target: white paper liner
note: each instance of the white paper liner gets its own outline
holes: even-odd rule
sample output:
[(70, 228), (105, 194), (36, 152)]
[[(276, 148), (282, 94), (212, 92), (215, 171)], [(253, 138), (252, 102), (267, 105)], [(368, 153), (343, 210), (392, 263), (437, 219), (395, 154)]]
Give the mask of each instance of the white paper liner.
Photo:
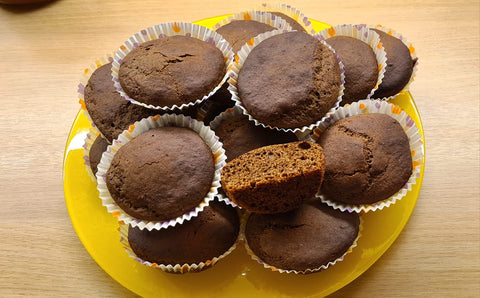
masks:
[[(98, 165), (97, 178), (97, 186), (103, 206), (107, 208), (108, 212), (122, 221), (133, 226), (141, 229), (145, 228), (149, 230), (166, 228), (183, 222), (197, 216), (215, 197), (220, 186), (220, 173), (221, 169), (225, 164), (226, 156), (222, 144), (212, 130), (201, 122), (189, 117), (182, 115), (166, 114), (148, 117), (136, 122), (129, 129), (124, 131), (107, 149), (107, 151), (103, 153), (101, 161)], [(115, 202), (109, 192), (106, 183), (106, 175), (115, 154), (121, 147), (140, 134), (151, 129), (165, 126), (172, 126), (189, 128), (198, 133), (199, 135), (211, 150), (215, 161), (215, 172), (211, 187), (207, 195), (201, 203), (193, 210), (181, 216), (164, 222), (158, 221), (152, 221), (137, 219), (124, 212)]]
[(272, 12), (279, 12), (284, 14), (288, 16), (293, 19), (303, 27), (308, 34), (314, 35), (316, 32), (308, 17), (307, 17), (299, 10), (291, 6), (286, 4), (272, 3), (263, 3), (256, 9), (258, 10)]
[(240, 233), (235, 242), (228, 250), (221, 255), (197, 264), (193, 263), (194, 264), (174, 264), (176, 265), (166, 264), (168, 265), (154, 263), (144, 260), (137, 256), (131, 247), (128, 241), (128, 231), (131, 226), (120, 221), (119, 233), (120, 231), (120, 242), (122, 246), (125, 250), (128, 255), (136, 261), (146, 266), (158, 269), (170, 273), (177, 273), (198, 272), (207, 269), (212, 266), (235, 250), (240, 240)]
[[(419, 177), (424, 157), (422, 137), (413, 119), (399, 107), (383, 100), (362, 100), (340, 108), (327, 119), (318, 126), (319, 131), (324, 131), (332, 124), (341, 119), (356, 115), (365, 114), (371, 114), (375, 113), (386, 114), (397, 120), (402, 127), (408, 137), (410, 148), (412, 155), (412, 173), (408, 181), (399, 191), (389, 198), (372, 204), (352, 205), (336, 202), (327, 198), (319, 192), (316, 196), (323, 202), (334, 208), (342, 211), (355, 212), (359, 213), (380, 210), (388, 207), (403, 198), (416, 182)], [(318, 131), (315, 131), (313, 138), (314, 140), (318, 138)]]
[(267, 269), (281, 273), (307, 274), (318, 272), (326, 269), (334, 265), (339, 262), (344, 260), (345, 256), (352, 252), (353, 249), (358, 245), (358, 241), (361, 236), (363, 229), (363, 220), (361, 216), (359, 216), (360, 221), (358, 234), (352, 244), (344, 254), (340, 257), (335, 260), (328, 263), (317, 268), (307, 269), (302, 271), (282, 269), (268, 264), (259, 258), (251, 249), (248, 244), (245, 234), (245, 229), (248, 218), (251, 213), (247, 212), (242, 216), (241, 227), (241, 239), (244, 243), (245, 248), (250, 257), (257, 262)]
[(159, 109), (167, 111), (175, 109), (181, 109), (198, 104), (213, 95), (222, 85), (228, 77), (227, 70), (222, 80), (209, 94), (185, 104), (169, 106), (157, 106), (140, 102), (130, 97), (124, 92), (119, 80), (118, 74), (120, 66), (126, 55), (142, 43), (149, 41), (172, 36), (180, 35), (193, 37), (216, 46), (223, 54), (225, 59), (225, 71), (232, 60), (233, 60), (234, 54), (230, 45), (221, 35), (212, 30), (202, 26), (194, 24), (181, 22), (173, 22), (160, 24), (144, 29), (130, 37), (116, 52), (112, 66), (112, 78), (115, 87), (121, 96), (135, 104), (143, 106), (150, 109)]
[(339, 107), (344, 91), (344, 86), (345, 80), (343, 64), (333, 48), (324, 41), (320, 40), (316, 37), (320, 42), (333, 52), (339, 64), (341, 80), (339, 95), (335, 104), (325, 115), (325, 116), (310, 125), (296, 128), (280, 128), (261, 123), (250, 115), (243, 105), (238, 94), (237, 84), (238, 76), (249, 53), (259, 44), (263, 41), (273, 36), (281, 34), (286, 32), (280, 30), (272, 31), (260, 34), (254, 38), (252, 44), (248, 43), (244, 45), (235, 57), (235, 59), (231, 64), (229, 68), (229, 88), (228, 88), (232, 95), (232, 99), (235, 103), (249, 119), (255, 123), (255, 125), (260, 125), (266, 128), (274, 129), (282, 131), (297, 133), (302, 133), (309, 132), (316, 126), (325, 119)]
[(285, 20), (281, 18), (264, 11), (247, 11), (245, 12), (241, 12), (233, 15), (222, 20), (215, 25), (214, 24), (213, 30), (216, 30), (222, 26), (226, 25), (236, 20), (250, 20), (255, 21), (269, 25), (280, 30), (285, 30), (289, 31), (293, 29)]
[[(409, 50), (413, 62), (413, 60), (417, 59), (413, 67), (412, 74), (409, 81), (400, 92), (392, 96), (380, 98), (382, 100), (390, 100), (394, 98), (400, 94), (400, 93), (408, 91), (411, 83), (413, 82), (417, 71), (418, 71), (418, 64), (419, 64), (415, 49), (411, 42), (408, 41), (404, 36), (390, 28), (380, 25), (368, 25), (362, 24), (362, 25), (373, 29), (377, 29), (382, 31), (388, 34), (401, 40)], [(371, 97), (376, 99), (375, 96)]]
[[(369, 45), (372, 49), (375, 55), (377, 61), (378, 71), (378, 76), (377, 81), (374, 87), (366, 97), (360, 99), (370, 99), (373, 95), (375, 91), (381, 83), (384, 76), (385, 70), (387, 66), (387, 60), (385, 50), (381, 42), (379, 35), (375, 31), (371, 30), (364, 25), (357, 25), (346, 24), (342, 25), (338, 25), (321, 31), (317, 34), (321, 40), (325, 40), (331, 37), (336, 36), (345, 36), (354, 38), (362, 41)], [(347, 81), (348, 79), (348, 73), (347, 75)]]
[(114, 53), (110, 53), (105, 55), (100, 58), (96, 59), (93, 63), (90, 64), (88, 68), (84, 69), (82, 76), (78, 85), (77, 93), (83, 114), (87, 117), (88, 120), (98, 133), (99, 133), (104, 137), (102, 133), (98, 129), (91, 118), (87, 110), (85, 102), (84, 93), (85, 89), (92, 74), (96, 70), (102, 66), (113, 62)]
[(91, 148), (97, 137), (102, 137), (97, 128), (91, 127), (85, 138), (85, 141), (83, 147), (83, 154), (84, 164), (89, 177), (93, 180), (92, 181), (96, 183), (96, 178), (91, 168), (89, 155), (90, 151)]

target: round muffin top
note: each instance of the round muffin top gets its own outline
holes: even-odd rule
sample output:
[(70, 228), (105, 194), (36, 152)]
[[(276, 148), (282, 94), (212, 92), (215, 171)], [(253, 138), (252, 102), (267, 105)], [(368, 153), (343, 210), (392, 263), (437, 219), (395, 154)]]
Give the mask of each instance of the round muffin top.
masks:
[(119, 68), (119, 81), (126, 94), (139, 102), (156, 106), (167, 106), (180, 105), (195, 101), (210, 93), (222, 80), (226, 71), (225, 60), (221, 51), (213, 45), (204, 41), (191, 37), (178, 35), (170, 37), (162, 38), (142, 43), (138, 47), (127, 54)]
[(309, 125), (321, 119), (335, 104), (339, 96), (341, 81), (339, 64), (333, 52), (319, 41), (306, 33), (294, 31), (273, 36), (259, 43), (250, 53), (246, 59), (239, 73), (237, 86), (239, 97), (244, 107), (252, 117), (264, 124), (280, 128), (297, 128)]
[(233, 52), (238, 52), (244, 44), (253, 38), (262, 33), (263, 33), (277, 29), (271, 26), (257, 21), (249, 20), (235, 20), (218, 28), (216, 32), (223, 36), (230, 44), (233, 48)]
[(106, 151), (109, 144), (107, 140), (101, 136), (100, 135), (96, 137), (96, 138), (89, 150), (89, 159), (90, 167), (94, 175), (95, 175), (97, 171), (97, 167), (101, 159), (103, 152), (105, 152)]
[(102, 66), (94, 71), (87, 84), (84, 91), (84, 99), (86, 108), (91, 118), (95, 125), (110, 143), (120, 134), (132, 124), (141, 119), (153, 115), (158, 114), (158, 111), (149, 109), (133, 104), (122, 97), (116, 90), (113, 84), (111, 73), (111, 63)]
[(318, 142), (324, 149), (326, 165), (324, 180), (320, 191), (330, 200), (354, 205), (361, 204), (370, 204), (387, 199), (393, 195), (406, 184), (412, 172), (412, 160), (408, 138), (401, 126), (396, 120), (385, 114), (363, 114), (341, 119), (331, 126), (321, 134)]
[(345, 36), (334, 36), (325, 41), (332, 46), (344, 65), (345, 75), (344, 94), (342, 97), (341, 105), (349, 104), (355, 101), (368, 98), (367, 97), (375, 86), (378, 78), (378, 64), (374, 53), (371, 47), (366, 43), (356, 38)]
[(306, 30), (296, 21), (292, 18), (280, 12), (274, 12), (270, 11), (271, 14), (278, 16), (286, 21), (292, 28), (292, 30), (294, 30), (302, 32), (306, 32)]
[(339, 258), (347, 252), (358, 235), (360, 221), (357, 213), (342, 212), (329, 207), (317, 200), (309, 203), (302, 204), (299, 208), (286, 213), (264, 215), (252, 213), (246, 222), (245, 235), (248, 245), (255, 255), (267, 264), (280, 269), (302, 271), (315, 269)]
[(378, 33), (385, 50), (387, 61), (387, 65), (382, 82), (374, 94), (374, 98), (381, 98), (395, 95), (401, 91), (408, 83), (411, 77), (416, 60), (413, 60), (407, 47), (401, 40), (382, 31), (377, 29), (371, 29)]
[(294, 133), (273, 130), (264, 128), (261, 126), (256, 126), (253, 122), (248, 120), (248, 116), (240, 114), (223, 120), (215, 130), (215, 133), (219, 138), (222, 143), (228, 160), (232, 160), (241, 155), (247, 152), (264, 146), (293, 142), (298, 140)]
[(120, 148), (114, 156), (110, 167), (107, 172), (106, 183), (111, 196), (118, 206), (128, 214), (138, 219), (156, 221), (165, 221), (173, 219), (195, 209), (203, 200), (210, 190), (214, 175), (215, 169), (213, 154), (198, 134), (188, 128), (174, 127), (159, 127), (148, 131), (141, 134)]
[(240, 223), (238, 214), (234, 208), (213, 200), (197, 217), (178, 225), (166, 229), (147, 231), (149, 230), (129, 227), (128, 239), (130, 246), (137, 256), (146, 261), (154, 263), (167, 265), (186, 264), (196, 264), (210, 260), (223, 254), (236, 242), (238, 236)]

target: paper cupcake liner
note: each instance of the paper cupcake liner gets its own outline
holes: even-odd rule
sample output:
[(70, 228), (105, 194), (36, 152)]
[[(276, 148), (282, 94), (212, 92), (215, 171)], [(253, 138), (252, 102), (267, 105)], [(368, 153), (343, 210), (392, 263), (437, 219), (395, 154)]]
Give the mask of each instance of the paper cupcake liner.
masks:
[(236, 20), (251, 20), (266, 24), (281, 30), (286, 30), (290, 31), (292, 28), (285, 20), (281, 18), (264, 11), (248, 11), (235, 14), (222, 20), (213, 27), (213, 30), (216, 30), (222, 26), (226, 25)]
[[(225, 164), (226, 157), (221, 143), (210, 128), (206, 126), (201, 122), (189, 117), (182, 115), (167, 114), (148, 117), (136, 122), (129, 129), (124, 131), (107, 149), (107, 151), (103, 153), (101, 161), (98, 165), (97, 178), (97, 188), (99, 192), (102, 203), (112, 215), (118, 218), (118, 220), (139, 228), (148, 230), (165, 228), (179, 224), (196, 216), (214, 199), (217, 194), (217, 190), (220, 185), (220, 170)], [(124, 211), (116, 204), (107, 188), (106, 181), (106, 174), (117, 151), (124, 145), (140, 134), (154, 128), (166, 126), (173, 126), (190, 128), (197, 133), (211, 150), (215, 161), (215, 174), (209, 192), (201, 203), (193, 210), (179, 217), (166, 221), (151, 221), (138, 219), (131, 216)]]
[(286, 4), (272, 3), (264, 3), (255, 9), (262, 11), (275, 12), (279, 12), (284, 14), (295, 20), (297, 22), (304, 28), (307, 33), (314, 35), (316, 32), (308, 17), (307, 17), (299, 10), (291, 6)]
[(124, 223), (120, 222), (119, 233), (120, 231), (120, 242), (122, 246), (125, 250), (128, 255), (136, 261), (143, 265), (161, 270), (168, 273), (174, 273), (181, 274), (191, 272), (199, 272), (209, 268), (216, 264), (217, 262), (225, 257), (235, 250), (238, 244), (238, 237), (236, 242), (225, 252), (221, 255), (213, 258), (209, 260), (205, 260), (204, 262), (188, 264), (174, 264), (176, 265), (166, 264), (168, 265), (154, 263), (144, 260), (137, 256), (130, 246), (128, 239), (128, 233), (130, 226)]
[[(366, 27), (380, 30), (388, 34), (401, 40), (409, 50), (412, 60), (413, 60), (417, 59), (413, 67), (412, 74), (409, 81), (408, 82), (400, 92), (395, 95), (388, 97), (380, 98), (378, 99), (385, 100), (390, 100), (394, 98), (400, 94), (401, 92), (405, 92), (409, 90), (410, 85), (414, 80), (416, 73), (418, 70), (418, 65), (419, 63), (417, 58), (416, 51), (414, 47), (411, 42), (410, 42), (402, 35), (396, 32), (392, 29), (381, 25), (368, 25), (362, 24), (362, 26), (366, 26)], [(371, 97), (376, 99), (375, 96)]]
[(112, 78), (115, 87), (121, 96), (135, 104), (143, 106), (150, 109), (158, 109), (170, 111), (174, 109), (181, 109), (198, 104), (213, 95), (222, 85), (228, 77), (226, 72), (222, 80), (209, 94), (185, 104), (169, 106), (161, 106), (149, 105), (138, 101), (128, 96), (124, 91), (119, 81), (118, 73), (121, 64), (126, 55), (136, 48), (142, 43), (149, 41), (176, 35), (189, 36), (206, 42), (216, 46), (223, 54), (225, 59), (225, 71), (230, 63), (233, 59), (234, 54), (230, 45), (221, 35), (205, 27), (195, 24), (180, 22), (174, 22), (172, 23), (165, 23), (144, 29), (130, 37), (116, 52), (112, 66)]
[(89, 155), (90, 151), (91, 148), (97, 137), (101, 137), (101, 135), (96, 128), (92, 127), (87, 134), (85, 138), (85, 141), (83, 147), (83, 154), (84, 164), (89, 177), (93, 180), (92, 181), (96, 183), (96, 178), (91, 168)]
[(339, 95), (335, 104), (323, 117), (314, 123), (306, 126), (295, 128), (280, 128), (268, 125), (260, 122), (250, 115), (243, 105), (238, 94), (237, 84), (238, 76), (249, 53), (259, 44), (263, 41), (273, 36), (285, 33), (283, 30), (276, 30), (264, 33), (263, 33), (254, 38), (251, 42), (245, 44), (237, 54), (234, 61), (230, 64), (228, 76), (229, 74), (229, 89), (232, 95), (232, 99), (235, 103), (249, 119), (255, 123), (255, 125), (260, 125), (266, 128), (274, 129), (287, 132), (300, 133), (310, 132), (311, 130), (325, 119), (339, 107), (343, 95), (345, 79), (343, 63), (340, 60), (339, 56), (335, 53), (334, 49), (323, 40), (318, 40), (324, 45), (333, 52), (339, 64), (341, 78), (341, 82)]
[(331, 37), (336, 36), (345, 36), (354, 38), (362, 41), (369, 45), (372, 49), (375, 55), (377, 61), (378, 69), (378, 76), (376, 84), (367, 96), (366, 99), (370, 99), (373, 95), (375, 91), (381, 83), (384, 76), (385, 70), (387, 66), (387, 60), (385, 51), (379, 36), (375, 31), (371, 30), (364, 25), (355, 25), (345, 24), (332, 27), (319, 32), (316, 36), (318, 36), (321, 40), (325, 40)]
[(79, 104), (81, 105), (81, 109), (83, 113), (96, 131), (104, 137), (102, 133), (97, 128), (87, 110), (85, 102), (84, 93), (86, 87), (91, 76), (96, 70), (104, 65), (114, 62), (113, 61), (114, 52), (110, 54), (107, 54), (102, 57), (97, 59), (92, 63), (90, 64), (88, 68), (84, 69), (82, 76), (78, 85), (77, 94), (78, 92)]
[(352, 244), (348, 249), (342, 256), (338, 258), (333, 261), (328, 262), (328, 263), (317, 268), (307, 269), (302, 271), (283, 269), (268, 264), (258, 257), (251, 249), (248, 244), (245, 234), (245, 229), (248, 218), (251, 213), (247, 212), (242, 216), (241, 225), (241, 241), (243, 241), (247, 252), (251, 258), (260, 264), (265, 268), (275, 272), (284, 273), (303, 274), (303, 275), (317, 272), (325, 270), (339, 262), (343, 261), (346, 255), (350, 254), (354, 248), (358, 245), (358, 241), (361, 236), (363, 229), (363, 220), (361, 216), (359, 217), (360, 221), (358, 234)]
[(340, 108), (327, 119), (318, 126), (319, 131), (315, 130), (312, 136), (313, 140), (317, 140), (321, 132), (326, 130), (332, 124), (341, 119), (356, 115), (365, 114), (371, 114), (375, 113), (386, 114), (397, 120), (402, 127), (408, 137), (412, 159), (412, 173), (408, 181), (399, 191), (389, 198), (372, 204), (353, 205), (336, 202), (327, 198), (319, 192), (316, 196), (323, 202), (334, 208), (342, 211), (355, 212), (359, 213), (380, 210), (386, 208), (400, 200), (411, 190), (413, 185), (415, 185), (419, 177), (424, 157), (422, 137), (413, 119), (404, 111), (399, 107), (383, 100), (362, 100)]

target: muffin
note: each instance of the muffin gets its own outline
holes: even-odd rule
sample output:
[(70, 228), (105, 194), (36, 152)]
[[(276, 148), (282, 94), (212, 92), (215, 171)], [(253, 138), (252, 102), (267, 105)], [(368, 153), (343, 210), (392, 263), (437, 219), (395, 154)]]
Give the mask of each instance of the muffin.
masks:
[(222, 35), (230, 44), (232, 48), (235, 53), (239, 51), (242, 46), (256, 36), (262, 33), (270, 31), (277, 29), (276, 28), (267, 24), (263, 23), (253, 20), (233, 20), (233, 21), (218, 28), (216, 32)]
[(149, 231), (145, 229), (134, 228), (130, 227), (128, 231), (128, 242), (131, 249), (137, 257), (141, 259), (143, 263), (147, 262), (152, 263), (168, 272), (182, 273), (210, 268), (220, 258), (232, 251), (239, 235), (240, 224), (238, 214), (234, 208), (214, 200), (200, 215), (185, 223), (166, 229)]
[(354, 246), (359, 235), (360, 219), (358, 213), (350, 213), (332, 209), (319, 201), (312, 201), (302, 205), (296, 209), (285, 213), (275, 214), (258, 214), (252, 213), (247, 220), (245, 228), (245, 238), (248, 252), (266, 267), (274, 270), (306, 274), (324, 269), (342, 259), (345, 254)]
[(226, 71), (225, 59), (222, 51), (210, 43), (196, 38), (182, 35), (176, 35), (144, 42), (127, 54), (123, 59), (118, 72), (118, 80), (124, 92), (131, 98), (139, 102), (157, 107), (168, 107), (179, 106), (197, 101), (210, 93), (221, 83)]
[(252, 212), (268, 214), (284, 212), (297, 208), (305, 201), (313, 198), (319, 189), (323, 179), (325, 163), (323, 150), (317, 143), (299, 141), (290, 143), (266, 146), (248, 152), (230, 161), (222, 168), (221, 175), (222, 189), (233, 202), (248, 211)]
[(325, 40), (335, 51), (340, 58), (344, 66), (345, 74), (344, 94), (342, 97), (341, 105), (349, 104), (355, 101), (367, 98), (376, 85), (379, 72), (376, 58), (372, 49), (367, 43), (355, 38), (347, 36), (334, 36)]
[(242, 114), (241, 111), (235, 110), (236, 111), (223, 114), (215, 127), (212, 127), (219, 139), (222, 143), (228, 160), (232, 160), (249, 151), (265, 146), (276, 144), (280, 144), (298, 141), (298, 140), (294, 133), (273, 130), (254, 125), (253, 121), (249, 121), (247, 116)]
[(322, 132), (317, 142), (323, 147), (325, 155), (325, 177), (320, 191), (328, 200), (353, 205), (372, 204), (389, 198), (401, 189), (408, 181), (412, 173), (412, 158), (408, 138), (400, 124), (387, 114), (361, 114), (339, 120)]
[(232, 99), (231, 94), (228, 89), (228, 84), (224, 84), (217, 92), (210, 97), (199, 105), (197, 115), (197, 119), (202, 120), (207, 126), (212, 121), (222, 112), (230, 108), (234, 107), (235, 103)]
[(386, 33), (379, 29), (370, 29), (375, 31), (379, 36), (385, 50), (387, 59), (387, 65), (382, 82), (374, 93), (374, 97), (377, 98), (391, 97), (402, 91), (409, 82), (412, 76), (413, 70), (418, 58), (412, 58), (409, 48), (400, 39)]
[(292, 30), (298, 31), (301, 32), (306, 32), (306, 30), (296, 21), (292, 18), (281, 12), (270, 11), (268, 12), (279, 17), (285, 20), (292, 28)]
[(95, 139), (95, 140), (89, 149), (88, 157), (89, 157), (90, 168), (91, 168), (93, 175), (95, 175), (97, 171), (97, 167), (101, 159), (103, 152), (105, 152), (106, 151), (109, 144), (107, 140), (99, 135)]
[(189, 128), (169, 126), (154, 128), (142, 133), (121, 147), (114, 156), (106, 174), (106, 185), (111, 196), (118, 206), (125, 212), (136, 219), (151, 221), (167, 221), (177, 218), (194, 209), (201, 203), (210, 191), (215, 171), (215, 165), (214, 158), (210, 149), (198, 134)]
[(133, 104), (121, 97), (114, 87), (112, 80), (111, 71), (112, 63), (108, 63), (95, 70), (89, 79), (84, 90), (84, 100), (86, 109), (93, 123), (107, 140), (111, 143), (123, 130), (128, 129), (128, 126), (143, 118), (153, 115), (158, 114), (158, 111), (149, 109)]
[(246, 112), (254, 119), (263, 125), (282, 129), (301, 129), (322, 119), (328, 111), (337, 105), (343, 87), (339, 63), (334, 53), (323, 43), (306, 33), (293, 31), (274, 35), (259, 42), (238, 66), (238, 78), (235, 86), (238, 93), (238, 98)]

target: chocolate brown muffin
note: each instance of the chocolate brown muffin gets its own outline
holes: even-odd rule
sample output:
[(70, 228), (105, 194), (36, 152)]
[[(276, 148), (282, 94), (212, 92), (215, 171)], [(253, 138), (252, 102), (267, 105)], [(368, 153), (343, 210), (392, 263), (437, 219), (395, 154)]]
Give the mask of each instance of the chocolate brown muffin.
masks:
[(306, 33), (294, 31), (276, 35), (262, 41), (252, 50), (246, 59), (238, 76), (238, 94), (241, 102), (250, 115), (263, 124), (280, 128), (300, 128), (314, 123), (322, 118), (336, 103), (340, 92), (341, 78), (339, 64), (333, 52), (319, 41)]
[(197, 264), (208, 261), (220, 256), (230, 249), (236, 241), (239, 233), (239, 218), (238, 214), (234, 208), (219, 202), (213, 201), (209, 206), (205, 207), (204, 211), (200, 213), (198, 217), (193, 218), (189, 221), (165, 229), (148, 231), (149, 230), (129, 227), (128, 240), (132, 249), (139, 258), (154, 263), (166, 265), (187, 264)]
[(292, 30), (295, 30), (301, 32), (306, 32), (306, 30), (296, 21), (292, 18), (282, 13), (278, 12), (274, 12), (270, 11), (269, 13), (270, 13), (279, 17), (285, 20), (292, 28)]
[(122, 97), (116, 90), (112, 82), (111, 69), (111, 63), (102, 66), (94, 71), (87, 84), (84, 91), (84, 99), (86, 108), (91, 118), (95, 125), (103, 135), (110, 142), (117, 138), (119, 134), (129, 127), (133, 123), (143, 118), (158, 114), (158, 111), (149, 109), (133, 104)]
[(387, 65), (382, 82), (374, 94), (374, 98), (380, 98), (393, 96), (400, 92), (407, 84), (411, 77), (415, 63), (416, 63), (417, 59), (412, 59), (410, 52), (406, 45), (399, 39), (384, 32), (378, 29), (371, 29), (378, 33), (385, 49), (387, 60)]
[(324, 149), (326, 165), (325, 176), (321, 189), (322, 194), (329, 200), (353, 205), (370, 204), (387, 199), (393, 195), (405, 185), (412, 173), (412, 160), (408, 138), (401, 126), (396, 120), (385, 114), (363, 114), (342, 119), (336, 122), (321, 134), (318, 142)]
[(298, 140), (294, 133), (267, 129), (260, 126), (256, 126), (253, 122), (248, 120), (248, 116), (241, 114), (239, 114), (223, 120), (218, 127), (214, 129), (215, 133), (219, 138), (222, 143), (228, 160), (232, 160), (247, 152), (264, 146), (293, 142)]
[(139, 102), (155, 106), (167, 107), (178, 106), (195, 101), (210, 93), (222, 80), (226, 71), (225, 59), (221, 51), (213, 45), (204, 41), (191, 37), (178, 35), (145, 42), (126, 55), (119, 68), (119, 82), (127, 95)]
[(249, 20), (235, 20), (231, 22), (218, 28), (216, 32), (223, 36), (230, 44), (233, 48), (233, 52), (238, 52), (245, 43), (249, 41), (253, 38), (262, 33), (268, 32), (276, 29), (276, 28), (266, 24), (257, 21)]
[(358, 214), (337, 211), (317, 201), (302, 204), (299, 208), (286, 213), (276, 214), (251, 214), (246, 224), (245, 235), (248, 245), (255, 255), (264, 262), (279, 269), (302, 271), (317, 269), (343, 256), (353, 244), (358, 235), (360, 222)]
[(89, 150), (89, 159), (90, 167), (94, 175), (95, 175), (97, 171), (97, 167), (101, 159), (103, 152), (105, 152), (106, 151), (109, 144), (107, 140), (99, 135), (100, 136), (97, 136), (94, 142)]
[(121, 209), (134, 218), (153, 221), (165, 221), (173, 219), (193, 210), (202, 202), (209, 191), (214, 177), (215, 168), (213, 155), (210, 149), (198, 134), (188, 128), (174, 127), (159, 127), (142, 133), (120, 148), (114, 156), (106, 175), (106, 184), (113, 199)]
[(292, 142), (292, 143), (272, 145), (259, 148), (248, 152), (230, 161), (222, 168), (221, 177), (222, 189), (231, 200), (241, 207), (251, 212), (268, 214), (284, 212), (297, 208), (305, 201), (313, 198), (319, 189), (324, 175), (324, 157), (322, 148), (317, 144), (309, 142)]
[(358, 39), (346, 36), (335, 36), (325, 40), (328, 44), (332, 46), (344, 65), (345, 75), (344, 94), (342, 97), (341, 105), (349, 104), (355, 101), (368, 98), (367, 97), (375, 86), (378, 78), (378, 64), (374, 53), (371, 47), (366, 43)]

